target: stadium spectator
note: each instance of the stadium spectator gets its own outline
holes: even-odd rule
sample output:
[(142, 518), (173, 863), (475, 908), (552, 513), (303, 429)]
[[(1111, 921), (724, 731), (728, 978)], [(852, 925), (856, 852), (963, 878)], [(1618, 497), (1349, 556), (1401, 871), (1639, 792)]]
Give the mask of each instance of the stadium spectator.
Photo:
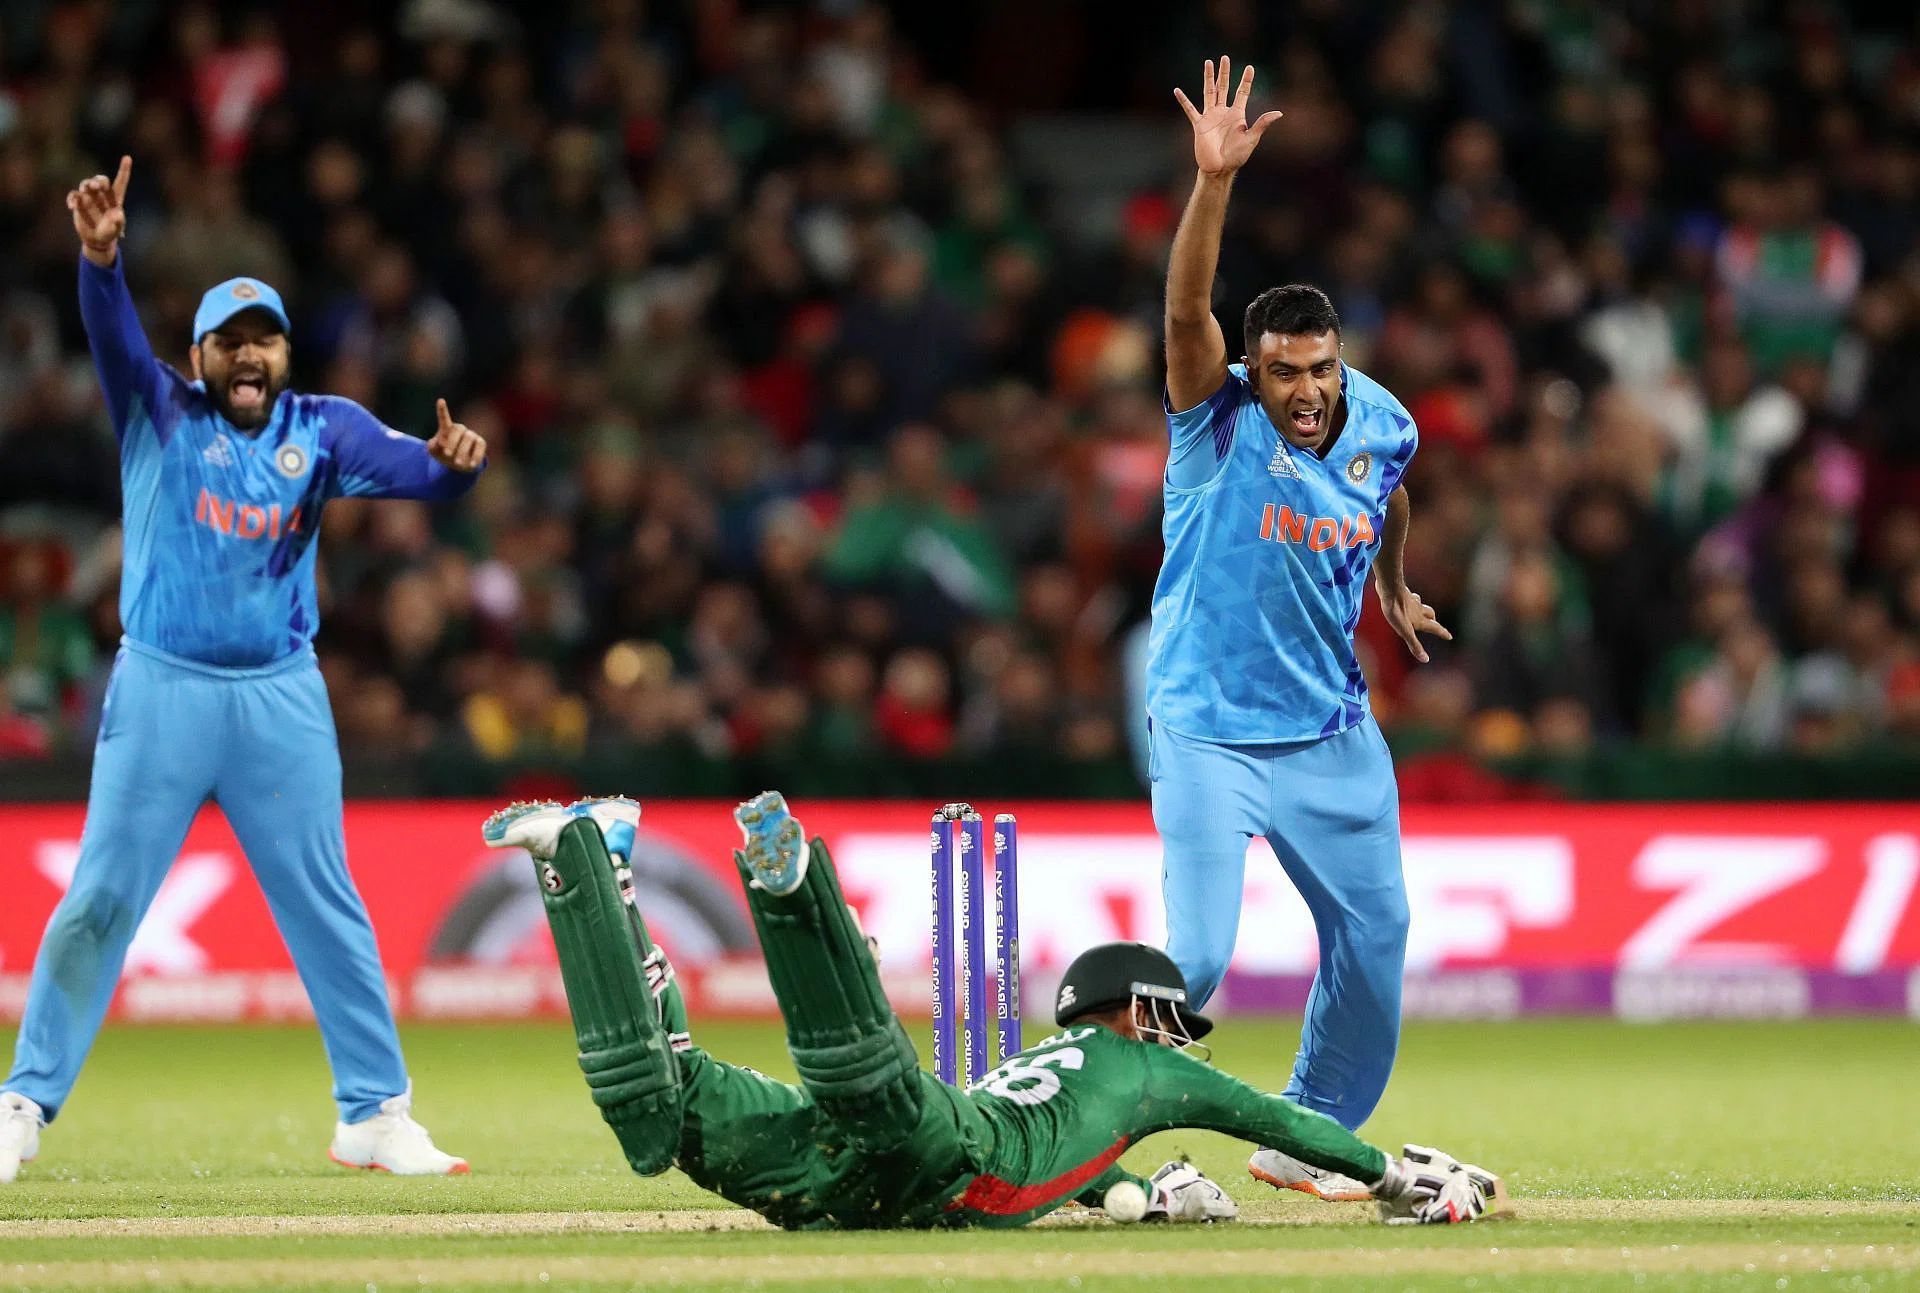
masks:
[(0, 592), (0, 677), (4, 677), (10, 703), (14, 712), (49, 725), (57, 721), (74, 689), (87, 676), (93, 660), (93, 644), (79, 611), (57, 598), (55, 570), (48, 550), (42, 545), (24, 545), (12, 554)]
[(48, 724), (34, 717), (16, 712), (6, 682), (0, 678), (0, 758), (17, 759), (35, 759), (47, 756), (52, 751), (52, 740)]
[(946, 444), (937, 429), (920, 422), (901, 427), (889, 441), (885, 476), (863, 470), (849, 475), (847, 508), (838, 535), (824, 559), (827, 576), (847, 586), (882, 591), (900, 601), (902, 610), (918, 629), (935, 631), (959, 617), (974, 615), (1005, 617), (1013, 607), (1013, 579), (993, 535), (959, 501), (946, 466)]
[[(1043, 755), (1120, 766), (1133, 717), (1121, 648), (1145, 613), (1156, 565), (1164, 439), (1155, 351), (1181, 141), (1160, 132), (1167, 90), (1223, 45), (1274, 70), (1284, 120), (1241, 180), (1216, 309), (1229, 322), (1257, 287), (1319, 272), (1347, 324), (1347, 355), (1401, 394), (1422, 425), (1416, 582), (1463, 637), (1423, 680), (1361, 624), (1377, 707), (1396, 744), (1572, 754), (1639, 743), (1835, 754), (1920, 738), (1920, 156), (1911, 91), (1911, 26), (1828, 4), (1787, 43), (1744, 5), (1708, 21), (1696, 5), (1554, 21), (1537, 6), (1178, 5), (1092, 39), (1092, 10), (1025, 19), (1059, 56), (1059, 77), (1027, 85), (988, 55), (1008, 22), (991, 7), (461, 4), (267, 10), (54, 1), (10, 8), (0, 84), (0, 612), (9, 751), (83, 750), (111, 651), (117, 476), (77, 317), (58, 186), (128, 150), (159, 180), (136, 191), (135, 283), (153, 337), (185, 337), (196, 287), (244, 271), (285, 287), (309, 378), (409, 426), (445, 391), (493, 447), (494, 467), (461, 511), (330, 509), (322, 541), (323, 639), (344, 742), (360, 755), (454, 750), (520, 762), (634, 752), (719, 762)], [(1138, 75), (1114, 78), (1092, 52), (1118, 53)]]

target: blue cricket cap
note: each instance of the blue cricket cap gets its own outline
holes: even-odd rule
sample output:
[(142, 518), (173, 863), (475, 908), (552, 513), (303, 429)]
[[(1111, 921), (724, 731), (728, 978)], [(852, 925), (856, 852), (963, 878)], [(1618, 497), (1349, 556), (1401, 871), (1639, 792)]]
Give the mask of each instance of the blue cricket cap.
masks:
[(279, 325), (283, 333), (291, 333), (290, 323), (280, 294), (271, 286), (257, 279), (242, 277), (225, 281), (208, 290), (203, 297), (195, 313), (192, 339), (196, 345), (208, 333), (217, 330), (237, 315), (251, 309), (265, 310)]

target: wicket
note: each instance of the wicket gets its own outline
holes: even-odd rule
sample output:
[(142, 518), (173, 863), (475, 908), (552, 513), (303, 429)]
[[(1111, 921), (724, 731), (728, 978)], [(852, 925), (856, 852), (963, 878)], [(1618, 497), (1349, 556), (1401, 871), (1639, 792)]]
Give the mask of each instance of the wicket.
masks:
[[(1022, 1048), (1019, 967), (1018, 864), (1017, 826), (1011, 813), (995, 816), (993, 844), (993, 960), (987, 959), (985, 906), (988, 902), (984, 818), (968, 804), (952, 802), (935, 812), (932, 823), (933, 965), (934, 1069), (942, 1081), (969, 1085)], [(989, 1046), (988, 974), (994, 979), (995, 1048)], [(963, 1052), (959, 1032), (963, 1018), (965, 1029)]]

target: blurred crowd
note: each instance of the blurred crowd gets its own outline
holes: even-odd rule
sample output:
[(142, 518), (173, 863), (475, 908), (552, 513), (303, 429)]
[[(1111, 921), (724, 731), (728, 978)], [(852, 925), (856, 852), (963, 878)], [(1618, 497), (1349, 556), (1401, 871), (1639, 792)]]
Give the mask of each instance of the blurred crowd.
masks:
[(943, 14), (864, 3), (413, 0), (394, 6), (0, 0), (0, 759), (84, 747), (117, 635), (117, 461), (78, 320), (66, 188), (132, 153), (127, 269), (157, 353), (184, 368), (192, 304), (213, 281), (246, 272), (280, 286), (293, 309), (296, 384), (358, 399), (394, 426), (427, 435), (437, 395), (494, 447), (491, 467), (463, 505), (335, 502), (323, 523), (321, 653), (348, 758), (458, 744), (485, 758), (528, 761), (636, 745), (725, 757), (1126, 757), (1136, 712), (1138, 640), (1157, 566), (1164, 444), (1158, 333), (1165, 256), (1193, 170), (1187, 128), (1170, 92), (1220, 51), (1259, 67), (1262, 100), (1287, 112), (1239, 181), (1220, 266), (1220, 316), (1236, 347), (1243, 303), (1274, 282), (1319, 282), (1344, 315), (1346, 357), (1400, 394), (1421, 426), (1408, 576), (1457, 636), (1416, 669), (1371, 609), (1361, 635), (1377, 713), (1402, 742), (1564, 755), (1626, 743), (1818, 753), (1920, 740), (1920, 43), (1902, 7), (1694, 0), (1626, 7), (1570, 0), (1429, 4), (1208, 0), (1117, 25), (1102, 8), (984, 3)]

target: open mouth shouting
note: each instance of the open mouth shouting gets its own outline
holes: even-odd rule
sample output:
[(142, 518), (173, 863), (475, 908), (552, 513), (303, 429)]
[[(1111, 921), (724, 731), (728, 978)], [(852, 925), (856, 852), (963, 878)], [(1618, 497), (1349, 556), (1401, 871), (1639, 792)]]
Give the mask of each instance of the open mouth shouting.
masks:
[(230, 405), (236, 412), (257, 413), (263, 409), (267, 401), (268, 383), (264, 369), (244, 368), (235, 372), (229, 379), (227, 392)]
[(1289, 420), (1297, 436), (1304, 440), (1313, 440), (1319, 437), (1323, 429), (1325, 418), (1325, 408), (1319, 405), (1295, 406), (1289, 411)]

